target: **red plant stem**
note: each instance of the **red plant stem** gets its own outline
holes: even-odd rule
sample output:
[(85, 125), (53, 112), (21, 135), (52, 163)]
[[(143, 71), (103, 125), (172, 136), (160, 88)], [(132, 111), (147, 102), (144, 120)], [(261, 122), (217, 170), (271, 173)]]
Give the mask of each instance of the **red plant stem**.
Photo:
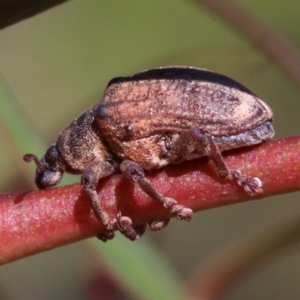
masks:
[[(154, 186), (164, 195), (175, 198), (180, 203), (197, 211), (240, 202), (257, 199), (276, 194), (291, 192), (300, 189), (300, 136), (297, 136), (269, 142), (256, 146), (228, 152), (224, 156), (229, 167), (240, 170), (244, 174), (259, 177), (263, 183), (264, 193), (253, 197), (245, 193), (243, 189), (233, 182), (218, 178), (215, 171), (206, 158), (191, 161), (176, 165), (169, 166), (163, 169), (147, 173), (147, 176)], [(1, 238), (0, 249), (0, 263), (6, 263), (19, 258), (90, 237), (100, 233), (103, 227), (97, 220), (91, 210), (90, 204), (80, 185), (76, 184), (42, 191), (35, 191), (0, 195), (0, 234)], [(100, 201), (104, 209), (112, 216), (121, 211), (123, 215), (131, 216), (135, 225), (144, 224), (150, 221), (166, 219), (170, 217), (169, 212), (142, 192), (138, 186), (129, 182), (122, 175), (115, 175), (100, 182), (98, 188)]]

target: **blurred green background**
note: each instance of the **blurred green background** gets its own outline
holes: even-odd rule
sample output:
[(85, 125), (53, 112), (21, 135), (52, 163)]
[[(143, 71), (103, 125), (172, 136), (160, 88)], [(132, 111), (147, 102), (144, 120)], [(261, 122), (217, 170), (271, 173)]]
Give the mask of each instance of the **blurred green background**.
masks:
[[(70, 1), (46, 12), (0, 31), (0, 86), (1, 90), (0, 145), (0, 193), (31, 189), (34, 176), (34, 166), (25, 164), (22, 159), (23, 154), (33, 152), (39, 144), (40, 153), (34, 153), (41, 157), (46, 149), (41, 147), (42, 143), (36, 136), (40, 136), (47, 146), (54, 142), (59, 132), (77, 116), (98, 102), (109, 80), (114, 77), (128, 75), (145, 69), (169, 65), (189, 65), (213, 70), (227, 75), (244, 84), (262, 98), (273, 108), (276, 138), (299, 134), (299, 89), (278, 67), (256, 48), (248, 39), (211, 12), (191, 1), (137, 1), (107, 1), (92, 0), (88, 1)], [(300, 209), (299, 194), (295, 193), (211, 210), (195, 214), (192, 222), (188, 223), (173, 220), (166, 229), (158, 233), (147, 233), (146, 238), (163, 254), (184, 282), (209, 256), (232, 242), (279, 220), (291, 218)], [(97, 258), (87, 252), (77, 243), (17, 261), (0, 267), (0, 299), (73, 299), (96, 299), (89, 292), (97, 286), (101, 293), (98, 273), (106, 274), (108, 269), (105, 259)], [(300, 299), (300, 264), (299, 249), (294, 249), (259, 271), (235, 287), (234, 291), (227, 295), (227, 299)], [(291, 0), (284, 1), (274, 0), (239, 0), (284, 34), (299, 48), (300, 2)], [(33, 134), (27, 139), (23, 131), (13, 127), (21, 120)], [(78, 182), (80, 177), (66, 176), (65, 182)], [(109, 299), (133, 299), (129, 296), (121, 295)], [(3, 125), (6, 119), (13, 120), (9, 129)], [(118, 235), (119, 245), (126, 244), (125, 238)], [(100, 244), (103, 250), (108, 244)]]

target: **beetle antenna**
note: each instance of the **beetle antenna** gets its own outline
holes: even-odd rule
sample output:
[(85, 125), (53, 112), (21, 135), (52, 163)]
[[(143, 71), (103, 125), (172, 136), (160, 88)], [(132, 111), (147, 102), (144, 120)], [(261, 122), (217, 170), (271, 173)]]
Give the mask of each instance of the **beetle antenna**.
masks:
[(25, 162), (29, 162), (34, 161), (36, 163), (37, 167), (40, 171), (43, 171), (45, 168), (41, 163), (39, 159), (38, 159), (36, 155), (32, 154), (28, 154), (24, 155), (23, 159)]

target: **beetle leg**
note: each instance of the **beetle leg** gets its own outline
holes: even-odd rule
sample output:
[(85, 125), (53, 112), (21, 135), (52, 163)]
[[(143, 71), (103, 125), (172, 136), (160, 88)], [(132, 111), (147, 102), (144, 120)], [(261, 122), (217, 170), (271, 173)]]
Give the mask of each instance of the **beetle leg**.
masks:
[(165, 219), (167, 220), (157, 221), (151, 222), (149, 223), (149, 227), (151, 231), (158, 231), (166, 227), (168, 224), (170, 220), (171, 219)]
[(136, 240), (141, 237), (144, 233), (146, 229), (146, 225), (144, 225), (133, 227), (132, 225), (132, 221), (129, 217), (123, 216), (122, 217), (120, 211), (117, 215), (117, 222), (116, 224), (118, 229), (122, 234), (128, 238), (133, 241)]
[(97, 185), (100, 179), (108, 176), (115, 173), (115, 169), (109, 163), (95, 160), (89, 164), (82, 174), (81, 179), (81, 183), (91, 203), (92, 208), (96, 216), (102, 224), (106, 227), (105, 231), (98, 236), (98, 238), (104, 241), (104, 242), (114, 237), (114, 222), (109, 221), (109, 216), (104, 212), (99, 202), (96, 190)]
[[(192, 210), (183, 206), (178, 204), (176, 200), (167, 197), (163, 197), (150, 183), (145, 177), (143, 169), (136, 163), (128, 160), (125, 160), (121, 163), (120, 168), (121, 172), (125, 175), (125, 177), (134, 182), (137, 182), (143, 191), (153, 199), (163, 204), (164, 207), (170, 210), (171, 213), (175, 215), (178, 219), (187, 221), (191, 220), (192, 214)], [(163, 228), (162, 223), (164, 222), (160, 221), (157, 224), (157, 226), (153, 225), (153, 229)], [(151, 224), (150, 227), (151, 229)]]
[(240, 171), (234, 170), (229, 169), (222, 156), (220, 150), (218, 146), (213, 139), (213, 137), (206, 134), (202, 134), (198, 128), (194, 128), (189, 130), (182, 134), (180, 142), (178, 148), (183, 147), (186, 143), (192, 139), (198, 141), (204, 148), (207, 155), (213, 163), (219, 176), (222, 178), (227, 178), (236, 181), (239, 185), (243, 187), (246, 192), (251, 195), (254, 195), (262, 192), (262, 183), (260, 179), (256, 177), (249, 177), (240, 173)]
[(113, 238), (114, 236), (114, 230), (118, 229), (121, 233), (131, 240), (136, 240), (144, 233), (146, 226), (141, 226), (133, 227), (131, 219), (129, 217), (123, 216), (119, 213), (117, 215), (115, 219), (110, 220), (109, 216), (103, 210), (99, 202), (96, 190), (97, 185), (100, 179), (106, 177), (115, 173), (115, 168), (110, 164), (106, 162), (96, 160), (89, 164), (82, 174), (81, 183), (85, 190), (91, 202), (92, 208), (96, 216), (99, 220), (105, 227), (105, 231), (98, 235), (98, 238), (105, 242)]

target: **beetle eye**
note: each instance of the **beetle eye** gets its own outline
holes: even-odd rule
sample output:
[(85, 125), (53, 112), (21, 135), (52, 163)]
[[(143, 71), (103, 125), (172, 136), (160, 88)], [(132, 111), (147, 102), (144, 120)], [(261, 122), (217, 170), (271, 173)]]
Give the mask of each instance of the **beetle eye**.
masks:
[(58, 158), (59, 155), (57, 150), (55, 146), (53, 145), (46, 151), (45, 156), (45, 161), (50, 165), (56, 165)]

